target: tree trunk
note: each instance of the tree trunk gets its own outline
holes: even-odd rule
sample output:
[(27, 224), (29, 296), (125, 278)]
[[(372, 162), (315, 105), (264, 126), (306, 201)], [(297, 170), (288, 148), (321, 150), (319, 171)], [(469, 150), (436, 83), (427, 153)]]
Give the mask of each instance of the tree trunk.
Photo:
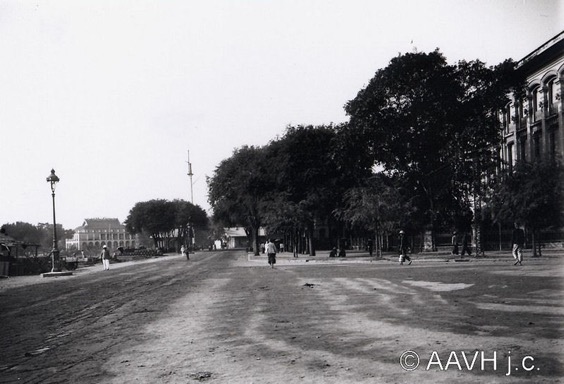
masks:
[(254, 254), (255, 256), (259, 256), (260, 254), (259, 234), (259, 228), (257, 227), (251, 227), (252, 234), (252, 238)]
[[(533, 253), (533, 257), (540, 257), (542, 256), (541, 252), (540, 235), (538, 230), (534, 229), (532, 231), (532, 243)], [(537, 251), (537, 247), (538, 249), (538, 254)]]
[(309, 249), (308, 248), (310, 257), (311, 256), (315, 256), (314, 236), (314, 231), (313, 224), (309, 224), (308, 227), (307, 233)]

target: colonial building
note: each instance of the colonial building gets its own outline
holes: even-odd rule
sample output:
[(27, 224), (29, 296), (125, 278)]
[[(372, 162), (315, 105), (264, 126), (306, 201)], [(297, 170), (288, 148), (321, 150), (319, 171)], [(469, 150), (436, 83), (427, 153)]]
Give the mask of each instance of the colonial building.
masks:
[(130, 248), (136, 248), (136, 243), (135, 236), (130, 234), (126, 231), (125, 226), (121, 224), (117, 218), (96, 218), (92, 219), (85, 219), (83, 225), (75, 229), (74, 238), (66, 240), (66, 250), (96, 250), (106, 245), (111, 249), (115, 249), (119, 247)]
[(517, 69), (526, 77), (526, 94), (520, 99), (513, 96), (511, 101), (507, 106), (501, 117), (502, 128), (504, 133), (501, 151), (501, 156), (507, 166), (512, 167), (519, 160), (534, 161), (543, 158), (562, 158), (564, 154), (564, 138), (563, 103), (562, 92), (564, 81), (564, 31), (529, 54), (518, 62)]

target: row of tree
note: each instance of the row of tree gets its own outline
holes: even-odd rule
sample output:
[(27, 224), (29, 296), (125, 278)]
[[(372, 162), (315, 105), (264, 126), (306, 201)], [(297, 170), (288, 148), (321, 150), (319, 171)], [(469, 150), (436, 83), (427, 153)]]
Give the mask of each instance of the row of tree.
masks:
[[(173, 247), (179, 247), (183, 244), (188, 245), (194, 236), (193, 232), (195, 228), (203, 230), (208, 228), (208, 218), (206, 213), (201, 207), (182, 200), (176, 200), (170, 201), (162, 199), (157, 199), (144, 202), (136, 203), (130, 211), (125, 223), (127, 231), (132, 234), (140, 234), (152, 240), (154, 247), (172, 248), (170, 241), (174, 241)], [(25, 251), (35, 252), (38, 248), (45, 251), (53, 248), (53, 224), (41, 223), (35, 225), (24, 222), (2, 224), (0, 232), (16, 240)], [(58, 249), (65, 249), (64, 240), (73, 238), (74, 230), (64, 229), (61, 224), (57, 224)]]
[[(393, 58), (386, 68), (377, 71), (366, 87), (344, 106), (350, 119), (348, 123), (336, 125), (287, 127), (285, 134), (262, 147), (246, 146), (235, 150), (231, 157), (222, 161), (208, 180), (209, 198), (215, 220), (227, 226), (236, 225), (244, 226), (253, 240), (253, 248), (258, 254), (258, 228), (265, 227), (272, 233), (282, 230), (293, 235), (294, 240), (304, 235), (308, 240), (309, 252), (314, 255), (313, 229), (317, 222), (334, 228), (341, 234), (343, 228), (358, 228), (375, 234), (378, 241), (385, 232), (400, 228), (416, 233), (425, 231), (433, 234), (440, 230), (478, 228), (486, 212), (496, 221), (521, 220), (531, 225), (540, 225), (527, 211), (533, 210), (525, 196), (518, 202), (511, 196), (536, 193), (546, 204), (559, 205), (559, 184), (543, 185), (533, 191), (520, 188), (525, 181), (516, 182), (517, 190), (509, 185), (516, 175), (509, 173), (503, 176), (498, 150), (501, 137), (499, 113), (508, 102), (507, 94), (522, 94), (523, 82), (510, 59), (494, 67), (486, 67), (481, 61), (461, 62), (450, 66), (439, 50), (429, 53), (410, 53)], [(538, 165), (555, 180), (559, 174), (556, 163)], [(543, 226), (558, 224), (558, 217), (542, 222)], [(528, 173), (540, 171), (523, 168), (524, 178), (528, 180)]]
[[(26, 222), (5, 223), (0, 227), (0, 232), (14, 239), (19, 242), (22, 248), (26, 251), (35, 252), (36, 249), (41, 248), (43, 251), (52, 249), (53, 243), (53, 224), (45, 223), (41, 223), (34, 225)], [(64, 249), (64, 239), (69, 239), (73, 237), (74, 231), (70, 229), (64, 229), (61, 224), (57, 224), (57, 238), (59, 242), (63, 242), (63, 246), (58, 244), (59, 249)]]
[(199, 206), (183, 200), (176, 199), (172, 201), (161, 199), (156, 199), (148, 201), (135, 203), (124, 223), (128, 232), (132, 234), (143, 234), (152, 238), (155, 249), (159, 247), (164, 249), (177, 248), (177, 251), (183, 245), (190, 245), (190, 241), (194, 236), (193, 234), (194, 228), (204, 229), (208, 227), (208, 218), (206, 212)]

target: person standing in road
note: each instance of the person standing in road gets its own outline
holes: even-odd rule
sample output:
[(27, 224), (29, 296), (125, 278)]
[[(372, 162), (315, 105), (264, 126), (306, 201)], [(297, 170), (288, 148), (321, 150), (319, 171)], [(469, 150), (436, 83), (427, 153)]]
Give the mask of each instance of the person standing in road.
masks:
[(522, 253), (521, 251), (524, 247), (525, 239), (525, 235), (523, 230), (518, 223), (513, 224), (515, 227), (512, 234), (512, 252), (513, 256), (516, 260), (515, 265), (522, 265)]
[(109, 251), (106, 245), (104, 245), (101, 253), (101, 257), (103, 264), (103, 269), (105, 270), (109, 270), (111, 256)]
[(271, 264), (271, 268), (273, 268), (275, 263), (276, 263), (276, 247), (272, 239), (269, 239), (265, 246), (267, 255), (268, 255), (268, 262), (270, 266)]
[(408, 252), (409, 246), (408, 248), (407, 240), (404, 235), (405, 235), (404, 231), (400, 230), (399, 246), (400, 258), (399, 256), (400, 265), (403, 265), (404, 261), (409, 261), (408, 265), (411, 265), (412, 261), (410, 257), (408, 256)]
[(458, 242), (457, 233), (458, 232), (454, 231), (452, 237), (451, 244), (453, 248), (451, 254), (454, 255), (458, 255), (459, 253), (459, 249)]

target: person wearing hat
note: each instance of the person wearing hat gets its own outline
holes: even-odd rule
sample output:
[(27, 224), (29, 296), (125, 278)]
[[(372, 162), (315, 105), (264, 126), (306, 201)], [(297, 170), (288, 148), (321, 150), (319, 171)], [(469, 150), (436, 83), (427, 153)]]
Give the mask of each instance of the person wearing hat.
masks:
[(110, 253), (106, 245), (104, 245), (100, 256), (101, 256), (102, 261), (104, 270), (109, 270), (110, 260)]
[(404, 261), (408, 261), (409, 266), (412, 262), (410, 258), (407, 253), (408, 253), (408, 247), (407, 240), (404, 235), (405, 234), (403, 230), (400, 230), (399, 235), (400, 235), (399, 242), (399, 246), (400, 258), (399, 256), (400, 265), (403, 265)]

